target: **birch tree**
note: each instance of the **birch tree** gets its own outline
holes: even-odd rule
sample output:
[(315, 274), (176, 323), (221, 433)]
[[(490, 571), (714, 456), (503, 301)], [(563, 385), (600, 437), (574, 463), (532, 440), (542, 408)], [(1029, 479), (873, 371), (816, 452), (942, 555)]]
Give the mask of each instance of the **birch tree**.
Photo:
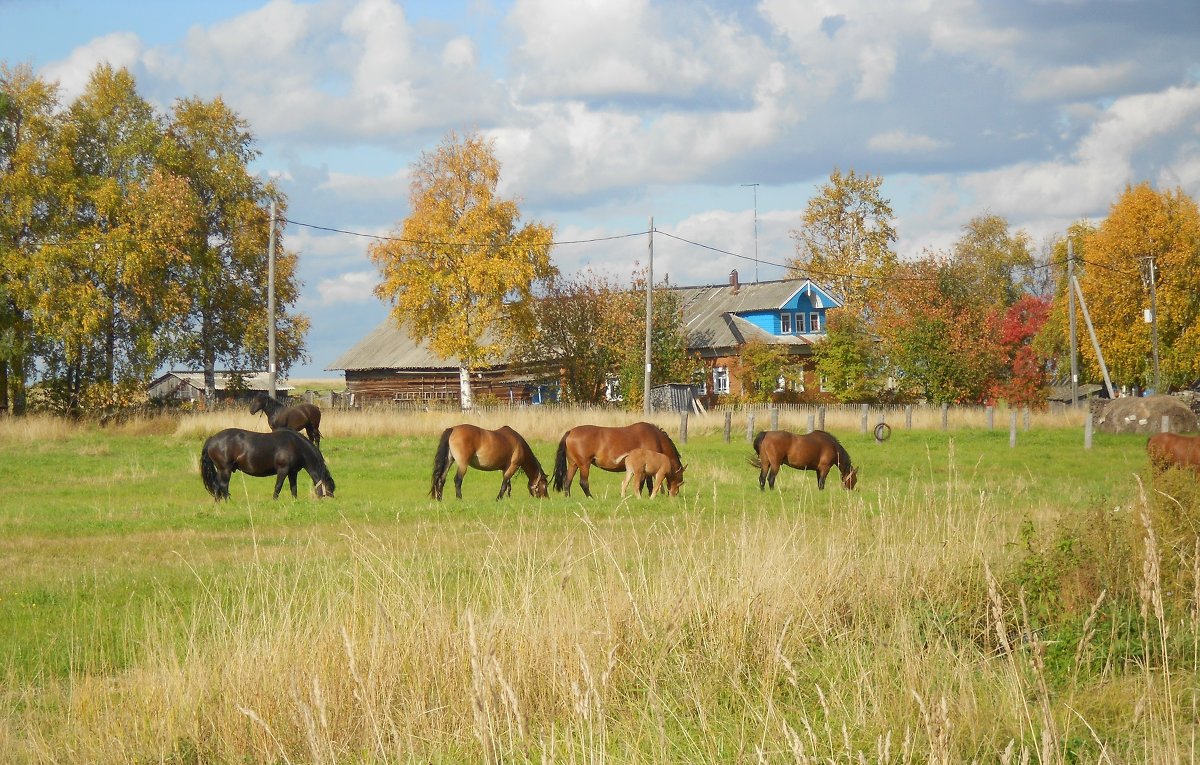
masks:
[(471, 369), (509, 358), (511, 345), (528, 336), (534, 286), (556, 273), (548, 257), (554, 228), (534, 221), (521, 226), (518, 200), (498, 196), (501, 169), (492, 141), (474, 133), (461, 137), (451, 131), (435, 151), (424, 152), (412, 168), (410, 212), (391, 238), (373, 244), (368, 252), (383, 276), (375, 294), (392, 304), (391, 318), (440, 356), (458, 362), (462, 408), (472, 409)]

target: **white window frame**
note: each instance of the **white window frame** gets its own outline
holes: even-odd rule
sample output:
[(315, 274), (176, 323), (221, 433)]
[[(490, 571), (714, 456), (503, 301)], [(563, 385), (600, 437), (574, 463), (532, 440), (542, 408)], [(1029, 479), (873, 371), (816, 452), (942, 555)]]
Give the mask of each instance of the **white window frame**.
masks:
[(819, 333), (822, 331), (821, 322), (821, 317), (819, 312), (811, 312), (809, 315), (809, 333)]
[(713, 392), (717, 395), (728, 394), (730, 391), (729, 371), (727, 366), (713, 366)]
[(780, 315), (781, 322), (780, 329), (780, 335), (788, 335), (793, 334), (793, 328), (792, 324), (793, 314), (785, 312)]

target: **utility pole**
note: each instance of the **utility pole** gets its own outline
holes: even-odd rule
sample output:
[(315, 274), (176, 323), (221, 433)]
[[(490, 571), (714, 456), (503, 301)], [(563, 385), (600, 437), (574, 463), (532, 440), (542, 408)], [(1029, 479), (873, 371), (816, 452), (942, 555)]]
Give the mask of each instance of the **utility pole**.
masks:
[(754, 274), (755, 283), (759, 282), (758, 261), (758, 237), (757, 214), (757, 191), (758, 183), (752, 183), (750, 184), (740, 184), (744, 187), (752, 187), (754, 194), (754, 216), (753, 220), (754, 244), (755, 275)]
[(652, 364), (651, 357), (652, 313), (653, 309), (652, 296), (653, 272), (653, 244), (654, 222), (653, 215), (649, 220), (649, 250), (646, 289), (646, 303), (645, 364), (643, 397), (644, 401), (644, 413), (648, 415), (651, 411), (650, 393)]
[(1148, 282), (1150, 301), (1150, 307), (1147, 319), (1151, 326), (1151, 336), (1152, 342), (1154, 391), (1157, 395), (1162, 393), (1160, 381), (1159, 346), (1157, 328), (1156, 283), (1156, 264), (1154, 256), (1147, 256), (1149, 276)]
[(273, 198), (270, 207), (270, 225), (268, 255), (267, 299), (268, 323), (268, 378), (269, 396), (273, 400), (277, 397), (276, 349), (275, 269), (276, 213), (276, 202)]
[(1078, 406), (1078, 368), (1077, 345), (1077, 331), (1075, 305), (1075, 294), (1072, 286), (1075, 280), (1074, 273), (1073, 241), (1068, 237), (1067, 241), (1068, 261), (1067, 259), (1068, 281), (1067, 285), (1068, 295), (1069, 325), (1070, 359), (1071, 387), (1071, 407)]

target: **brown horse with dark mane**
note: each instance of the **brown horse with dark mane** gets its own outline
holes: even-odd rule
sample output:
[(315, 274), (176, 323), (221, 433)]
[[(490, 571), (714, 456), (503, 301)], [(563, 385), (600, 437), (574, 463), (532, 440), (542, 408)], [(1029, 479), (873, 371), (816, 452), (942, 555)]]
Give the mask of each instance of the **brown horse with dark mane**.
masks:
[(1156, 434), (1148, 439), (1147, 450), (1152, 464), (1159, 469), (1165, 469), (1172, 466), (1186, 467), (1200, 473), (1200, 436), (1187, 436), (1168, 432)]
[(835, 437), (824, 431), (818, 430), (802, 435), (780, 430), (759, 432), (752, 443), (756, 455), (748, 461), (754, 466), (760, 468), (760, 490), (767, 485), (774, 489), (776, 476), (783, 465), (802, 470), (816, 470), (818, 489), (823, 491), (827, 474), (834, 465), (839, 468), (844, 489), (853, 489), (857, 482), (857, 469), (852, 466), (850, 456)]
[(204, 486), (216, 500), (229, 499), (229, 485), (232, 474), (238, 470), (255, 477), (277, 476), (273, 499), (278, 499), (285, 479), (289, 480), (292, 497), (297, 497), (297, 477), (300, 470), (306, 470), (312, 479), (318, 497), (333, 496), (335, 488), (334, 481), (319, 450), (295, 431), (284, 429), (263, 433), (234, 428), (229, 428), (216, 433), (205, 441), (200, 455), (201, 473)]
[(444, 429), (436, 450), (429, 496), (440, 501), (451, 464), (458, 465), (454, 481), (457, 499), (462, 499), (462, 480), (469, 466), (484, 471), (503, 470), (503, 478), (497, 500), (511, 495), (511, 478), (519, 468), (525, 472), (531, 497), (548, 497), (548, 477), (526, 441), (520, 434), (507, 425), (495, 430), (488, 430), (469, 424), (461, 424)]
[(316, 405), (304, 402), (288, 407), (265, 393), (260, 393), (254, 397), (250, 407), (250, 414), (262, 412), (266, 414), (269, 426), (274, 430), (285, 428), (297, 431), (304, 430), (311, 442), (319, 449), (321, 434), (319, 430), (321, 411)]
[(608, 427), (588, 425), (577, 426), (567, 431), (561, 439), (556, 455), (553, 477), (554, 490), (570, 495), (571, 484), (578, 470), (580, 478), (580, 485), (586, 496), (591, 497), (589, 482), (590, 467), (594, 466), (610, 472), (625, 472), (625, 456), (633, 450), (640, 448), (664, 454), (669, 458), (671, 467), (666, 479), (669, 494), (676, 495), (683, 482), (685, 466), (674, 443), (662, 428), (648, 422), (638, 422), (624, 427)]

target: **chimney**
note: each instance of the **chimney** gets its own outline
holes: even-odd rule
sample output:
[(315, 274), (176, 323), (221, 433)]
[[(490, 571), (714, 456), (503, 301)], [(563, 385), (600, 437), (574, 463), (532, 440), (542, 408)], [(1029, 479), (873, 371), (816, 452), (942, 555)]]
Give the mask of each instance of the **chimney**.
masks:
[(739, 290), (739, 286), (738, 273), (736, 269), (731, 271), (729, 279), (729, 283), (732, 289), (732, 294), (738, 294)]

